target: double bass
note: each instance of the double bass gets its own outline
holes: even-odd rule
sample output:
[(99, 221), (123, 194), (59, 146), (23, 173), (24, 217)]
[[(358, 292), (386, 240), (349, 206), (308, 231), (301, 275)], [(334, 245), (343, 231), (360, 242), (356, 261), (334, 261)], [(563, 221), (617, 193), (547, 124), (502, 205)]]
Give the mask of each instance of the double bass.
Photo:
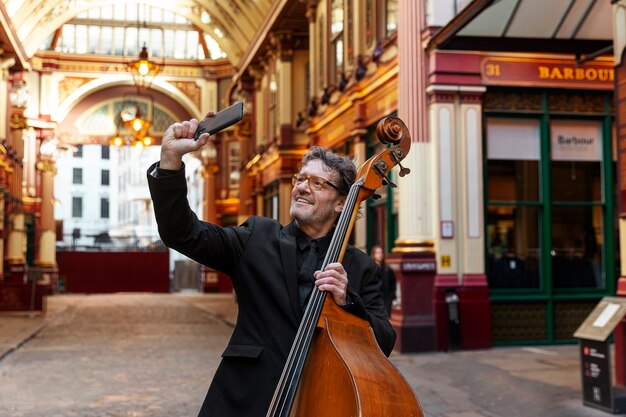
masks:
[[(422, 409), (410, 386), (379, 348), (369, 323), (343, 310), (326, 293), (315, 288), (310, 298), (268, 410), (266, 417), (423, 417)], [(350, 189), (344, 208), (339, 218), (321, 269), (334, 262), (341, 262), (361, 203), (371, 197), (376, 197), (375, 191), (383, 185), (395, 186), (387, 177), (388, 172), (397, 165), (401, 168), (399, 176), (404, 176), (411, 171), (400, 164), (410, 149), (410, 135), (404, 123), (399, 118), (387, 117), (379, 122), (376, 129), (377, 138), (384, 144), (392, 145), (367, 160), (359, 170), (355, 182)]]

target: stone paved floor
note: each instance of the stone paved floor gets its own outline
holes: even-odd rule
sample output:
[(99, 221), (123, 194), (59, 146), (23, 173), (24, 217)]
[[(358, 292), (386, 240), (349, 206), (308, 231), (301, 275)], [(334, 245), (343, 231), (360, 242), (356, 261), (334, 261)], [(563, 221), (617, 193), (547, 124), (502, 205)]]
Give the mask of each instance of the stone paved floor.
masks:
[[(236, 315), (236, 306), (231, 295), (171, 294), (116, 294), (84, 296), (63, 295), (51, 298), (47, 317), (0, 316), (0, 350), (0, 388), (0, 417), (132, 417), (155, 416), (161, 417), (196, 416), (222, 352), (229, 338)], [(392, 354), (391, 359), (413, 387), (428, 417), (599, 417), (611, 414), (582, 406), (577, 346), (563, 346), (497, 348), (480, 351), (419, 354)], [(8, 336), (12, 328), (17, 336), (12, 339)]]

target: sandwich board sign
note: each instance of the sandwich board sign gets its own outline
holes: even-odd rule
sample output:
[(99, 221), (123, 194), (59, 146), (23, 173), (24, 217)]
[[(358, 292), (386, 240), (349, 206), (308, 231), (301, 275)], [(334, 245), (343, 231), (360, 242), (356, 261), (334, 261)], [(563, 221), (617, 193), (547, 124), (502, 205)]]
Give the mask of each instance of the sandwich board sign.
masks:
[(583, 397), (583, 404), (614, 413), (620, 413), (626, 411), (626, 394), (612, 385), (612, 371), (609, 338), (614, 329), (626, 315), (626, 297), (604, 297), (596, 306), (573, 335), (580, 340), (581, 370)]

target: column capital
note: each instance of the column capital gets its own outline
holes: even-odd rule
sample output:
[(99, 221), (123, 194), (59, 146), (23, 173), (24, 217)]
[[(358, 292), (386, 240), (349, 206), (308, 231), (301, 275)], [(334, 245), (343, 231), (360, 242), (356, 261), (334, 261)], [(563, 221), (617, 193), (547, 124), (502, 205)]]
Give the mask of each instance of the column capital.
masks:
[(12, 129), (18, 130), (22, 130), (26, 128), (27, 126), (27, 121), (25, 117), (21, 114), (17, 113), (12, 113), (9, 120), (9, 127)]
[(204, 165), (201, 170), (201, 174), (203, 178), (205, 178), (214, 177), (219, 171), (219, 166), (216, 164), (211, 164), (207, 165)]
[[(308, 19), (309, 23), (314, 23), (316, 19), (316, 9), (319, 2), (319, 0), (306, 0), (306, 16)], [(303, 1), (304, 3), (304, 0), (300, 0)]]
[(56, 175), (57, 171), (56, 165), (54, 161), (50, 159), (43, 159), (39, 161), (38, 161), (36, 165), (37, 169), (43, 172), (51, 172)]

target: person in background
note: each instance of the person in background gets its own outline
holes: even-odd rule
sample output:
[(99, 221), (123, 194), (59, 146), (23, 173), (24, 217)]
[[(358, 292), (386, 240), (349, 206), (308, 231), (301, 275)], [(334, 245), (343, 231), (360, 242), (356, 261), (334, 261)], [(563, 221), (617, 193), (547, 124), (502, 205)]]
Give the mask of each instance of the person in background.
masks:
[(396, 297), (396, 280), (394, 272), (385, 263), (385, 254), (383, 248), (379, 245), (372, 246), (371, 255), (372, 259), (378, 264), (381, 270), (381, 275), (382, 285), (381, 289), (385, 308), (388, 317), (390, 317), (392, 304)]

